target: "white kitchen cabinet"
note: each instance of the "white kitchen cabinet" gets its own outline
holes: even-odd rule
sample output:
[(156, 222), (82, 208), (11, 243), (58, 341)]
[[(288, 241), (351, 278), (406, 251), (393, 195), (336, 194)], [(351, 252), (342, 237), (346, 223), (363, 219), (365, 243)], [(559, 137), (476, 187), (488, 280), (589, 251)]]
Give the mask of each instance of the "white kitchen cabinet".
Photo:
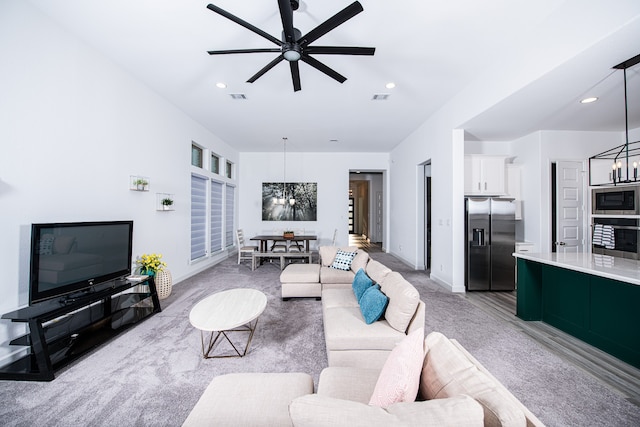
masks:
[(465, 195), (482, 195), (501, 196), (506, 194), (505, 189), (505, 156), (465, 155), (464, 163), (465, 169), (464, 173), (465, 179), (464, 181)]

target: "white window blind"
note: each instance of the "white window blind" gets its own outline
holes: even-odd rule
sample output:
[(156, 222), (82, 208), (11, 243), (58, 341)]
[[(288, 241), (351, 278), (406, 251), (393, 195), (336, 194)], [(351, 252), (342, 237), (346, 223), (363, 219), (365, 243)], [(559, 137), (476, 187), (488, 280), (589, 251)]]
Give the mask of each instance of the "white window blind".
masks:
[(191, 180), (191, 259), (192, 261), (206, 256), (206, 179), (196, 175), (192, 175)]
[(223, 214), (223, 183), (211, 180), (211, 187), (210, 212), (210, 236), (211, 254), (222, 250)]
[(235, 187), (231, 185), (227, 184), (226, 187), (226, 195), (225, 218), (225, 224), (226, 228), (225, 230), (226, 246), (228, 247), (234, 245), (234, 241), (233, 237), (234, 233), (234, 211), (235, 191)]

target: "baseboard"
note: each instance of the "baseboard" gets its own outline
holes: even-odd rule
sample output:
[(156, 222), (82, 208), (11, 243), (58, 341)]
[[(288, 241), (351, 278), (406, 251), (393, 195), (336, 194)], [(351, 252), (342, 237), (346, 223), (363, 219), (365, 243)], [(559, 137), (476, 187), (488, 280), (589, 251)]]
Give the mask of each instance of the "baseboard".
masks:
[(444, 288), (448, 290), (453, 293), (464, 293), (466, 292), (464, 286), (453, 286), (452, 284), (445, 280), (437, 276), (437, 274), (431, 273), (430, 278), (432, 280)]
[(416, 264), (405, 258), (402, 255), (395, 252), (387, 252), (391, 255), (392, 255), (402, 262), (406, 265), (415, 270), (419, 270), (419, 268), (417, 268)]

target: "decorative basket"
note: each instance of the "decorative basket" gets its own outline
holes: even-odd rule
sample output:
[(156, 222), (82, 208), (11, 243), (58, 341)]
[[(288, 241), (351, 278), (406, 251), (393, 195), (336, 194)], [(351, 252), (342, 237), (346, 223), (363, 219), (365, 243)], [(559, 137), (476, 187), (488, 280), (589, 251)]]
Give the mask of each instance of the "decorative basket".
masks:
[(283, 238), (288, 239), (293, 239), (294, 237), (294, 232), (286, 232), (283, 234)]
[(162, 269), (164, 270), (157, 271), (155, 275), (155, 284), (159, 299), (164, 299), (168, 297), (171, 293), (172, 289), (172, 278), (171, 273), (166, 269)]

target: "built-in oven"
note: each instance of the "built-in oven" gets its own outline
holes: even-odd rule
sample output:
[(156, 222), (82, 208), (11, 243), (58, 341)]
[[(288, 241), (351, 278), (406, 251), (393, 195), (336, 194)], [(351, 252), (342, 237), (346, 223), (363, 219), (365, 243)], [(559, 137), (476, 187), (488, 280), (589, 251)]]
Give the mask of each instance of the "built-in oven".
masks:
[(640, 218), (616, 218), (592, 217), (592, 252), (596, 254), (601, 254), (637, 260), (640, 260)]
[(592, 214), (598, 214), (625, 215), (640, 215), (640, 186), (633, 186), (626, 186), (610, 188), (596, 188), (592, 190)]

